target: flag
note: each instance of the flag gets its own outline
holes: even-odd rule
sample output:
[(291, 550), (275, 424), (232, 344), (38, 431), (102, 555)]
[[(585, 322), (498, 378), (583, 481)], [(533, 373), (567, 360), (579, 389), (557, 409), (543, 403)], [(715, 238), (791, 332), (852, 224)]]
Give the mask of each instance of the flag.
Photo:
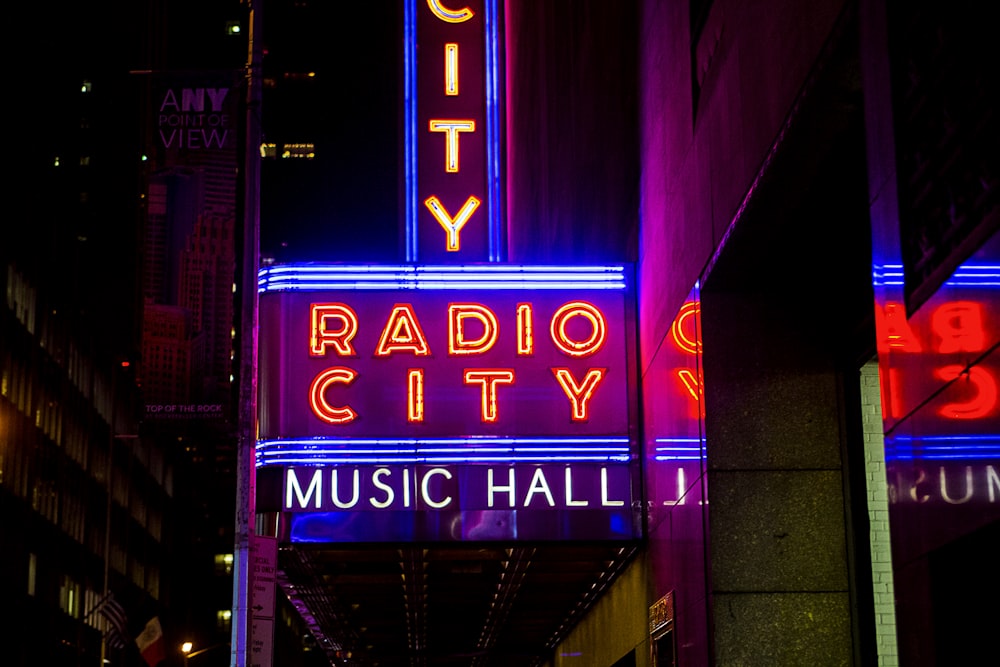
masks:
[(148, 621), (142, 633), (136, 638), (136, 642), (141, 654), (145, 661), (150, 667), (154, 667), (158, 664), (166, 659), (166, 651), (164, 643), (161, 625), (158, 616), (155, 616)]
[(107, 620), (109, 624), (105, 637), (109, 647), (117, 649), (125, 648), (129, 634), (127, 627), (127, 619), (125, 611), (121, 604), (114, 597), (110, 592), (97, 604), (97, 612)]

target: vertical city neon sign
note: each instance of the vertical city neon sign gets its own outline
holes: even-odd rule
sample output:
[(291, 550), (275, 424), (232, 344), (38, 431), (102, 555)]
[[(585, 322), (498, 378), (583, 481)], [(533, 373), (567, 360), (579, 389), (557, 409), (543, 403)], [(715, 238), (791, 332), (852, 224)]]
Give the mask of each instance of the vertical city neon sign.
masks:
[(407, 261), (461, 263), (503, 260), (499, 187), (499, 111), (497, 101), (497, 5), (495, 0), (471, 0), (455, 7), (441, 0), (409, 0), (406, 7), (406, 151)]

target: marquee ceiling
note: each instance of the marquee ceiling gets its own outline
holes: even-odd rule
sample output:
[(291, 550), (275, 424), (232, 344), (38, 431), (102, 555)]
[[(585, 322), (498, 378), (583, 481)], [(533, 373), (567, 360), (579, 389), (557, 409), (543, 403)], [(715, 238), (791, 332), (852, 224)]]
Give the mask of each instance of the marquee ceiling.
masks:
[(332, 663), (363, 666), (419, 665), (534, 666), (552, 658), (554, 648), (636, 553), (636, 543), (466, 544), (458, 545), (296, 545), (279, 551), (279, 586), (309, 627), (319, 649), (325, 651)]

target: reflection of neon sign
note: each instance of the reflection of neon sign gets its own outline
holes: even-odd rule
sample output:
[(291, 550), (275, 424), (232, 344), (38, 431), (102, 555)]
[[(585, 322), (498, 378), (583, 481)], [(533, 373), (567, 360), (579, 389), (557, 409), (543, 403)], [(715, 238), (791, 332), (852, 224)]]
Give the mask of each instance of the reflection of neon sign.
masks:
[[(950, 363), (955, 355), (977, 355), (986, 351), (989, 345), (990, 330), (983, 303), (971, 300), (944, 302), (929, 313), (926, 328), (912, 326), (901, 303), (888, 303), (882, 308), (876, 308), (879, 333), (878, 350), (881, 354), (894, 353), (904, 355), (888, 370), (889, 388), (886, 404), (891, 417), (899, 417), (906, 408), (900, 393), (906, 385), (912, 385), (922, 369), (907, 367), (906, 358), (910, 355), (942, 354), (944, 364), (927, 372), (927, 380), (938, 380), (950, 384), (959, 397), (938, 409), (938, 414), (946, 419), (963, 420), (981, 419), (996, 413), (1000, 402), (1000, 391), (994, 369), (981, 365), (969, 366), (965, 357), (959, 357), (964, 363)], [(905, 376), (906, 382), (900, 380)]]
[[(930, 319), (930, 329), (933, 339), (931, 350), (941, 354), (949, 354), (959, 352), (980, 352), (986, 349), (986, 327), (981, 304), (973, 301), (957, 301), (943, 304), (932, 311)], [(907, 320), (904, 305), (897, 303), (887, 303), (883, 309), (876, 309), (876, 316), (882, 321), (879, 330), (886, 332), (884, 337), (880, 339), (879, 352), (886, 352), (890, 350), (915, 353), (923, 351), (923, 346)]]
[[(670, 333), (670, 338), (676, 348), (686, 355), (695, 356), (701, 351), (701, 341), (699, 333), (700, 321), (700, 303), (696, 301), (687, 301), (680, 309), (671, 326)], [(693, 417), (703, 416), (704, 406), (702, 399), (704, 390), (703, 381), (699, 372), (694, 371), (689, 368), (679, 368), (674, 370), (674, 374), (683, 389), (683, 393), (691, 399), (689, 404)]]
[(890, 472), (890, 502), (897, 504), (902, 503), (960, 505), (980, 503), (996, 503), (1000, 498), (1000, 475), (995, 465), (941, 466), (934, 467), (919, 466), (905, 471)]
[(683, 352), (690, 354), (694, 354), (701, 350), (701, 342), (697, 332), (697, 323), (700, 312), (700, 304), (695, 301), (689, 301), (682, 306), (671, 327), (670, 334), (675, 345)]
[(998, 393), (996, 380), (989, 371), (980, 367), (969, 368), (958, 365), (949, 365), (936, 370), (935, 375), (942, 380), (949, 381), (961, 378), (971, 386), (971, 396), (967, 401), (949, 403), (939, 409), (939, 415), (953, 419), (976, 419), (985, 417), (994, 412), (997, 406)]

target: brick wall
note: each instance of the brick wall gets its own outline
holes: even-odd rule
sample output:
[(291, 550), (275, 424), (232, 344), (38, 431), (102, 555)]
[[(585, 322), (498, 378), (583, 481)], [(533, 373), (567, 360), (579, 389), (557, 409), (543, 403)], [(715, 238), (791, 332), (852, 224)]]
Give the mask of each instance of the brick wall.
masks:
[(877, 361), (870, 361), (862, 367), (860, 376), (866, 460), (867, 496), (869, 509), (871, 553), (873, 576), (873, 586), (876, 620), (876, 637), (880, 667), (894, 667), (898, 665), (892, 560), (889, 523), (888, 493), (884, 454), (883, 429), (878, 366)]

